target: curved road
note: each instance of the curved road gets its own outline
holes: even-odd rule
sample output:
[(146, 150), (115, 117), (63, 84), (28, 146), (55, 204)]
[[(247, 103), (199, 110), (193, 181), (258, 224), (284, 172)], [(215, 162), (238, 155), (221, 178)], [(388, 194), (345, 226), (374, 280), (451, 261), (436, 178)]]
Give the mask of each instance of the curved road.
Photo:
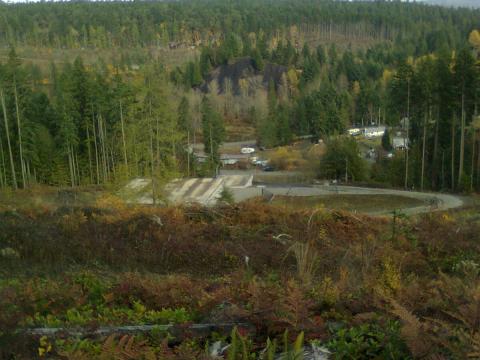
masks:
[[(411, 191), (406, 191), (390, 189), (370, 188), (347, 186), (325, 185), (299, 186), (277, 185), (267, 185), (241, 189), (232, 189), (236, 201), (242, 201), (253, 197), (260, 196), (266, 191), (274, 195), (299, 196), (324, 196), (340, 194), (347, 195), (392, 195), (408, 197), (423, 201), (425, 205), (401, 209), (404, 214), (410, 215), (434, 211), (445, 210), (459, 207), (465, 204), (460, 197), (454, 195), (439, 193), (431, 193)], [(384, 215), (392, 211), (380, 211), (378, 212), (368, 212), (372, 215)]]

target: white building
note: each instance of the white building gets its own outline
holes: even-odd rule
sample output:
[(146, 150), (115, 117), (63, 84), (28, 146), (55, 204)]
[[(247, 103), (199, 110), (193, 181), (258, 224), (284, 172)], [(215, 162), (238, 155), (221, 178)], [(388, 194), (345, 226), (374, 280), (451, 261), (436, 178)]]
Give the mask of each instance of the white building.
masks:
[[(220, 162), (224, 165), (232, 165), (236, 164), (240, 161), (245, 160), (243, 161), (247, 161), (252, 157), (248, 154), (220, 154)], [(209, 156), (206, 154), (202, 152), (197, 152), (199, 153), (195, 153), (195, 157), (198, 162), (200, 163), (204, 163), (208, 160)]]
[(393, 137), (392, 141), (392, 145), (395, 150), (403, 150), (409, 147), (409, 141), (408, 139), (404, 137), (400, 137), (396, 136), (397, 137)]
[(383, 136), (386, 130), (386, 127), (384, 126), (377, 126), (373, 127), (365, 127), (364, 130), (364, 135), (366, 138), (381, 137)]

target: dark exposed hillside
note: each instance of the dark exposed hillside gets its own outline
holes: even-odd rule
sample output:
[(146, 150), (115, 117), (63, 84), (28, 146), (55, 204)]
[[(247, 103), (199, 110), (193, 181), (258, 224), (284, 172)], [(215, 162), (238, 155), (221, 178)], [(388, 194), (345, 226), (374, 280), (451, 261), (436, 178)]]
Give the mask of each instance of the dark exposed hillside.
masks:
[(288, 70), (286, 66), (267, 63), (262, 71), (255, 69), (254, 63), (252, 59), (248, 57), (243, 57), (245, 58), (237, 59), (227, 64), (219, 66), (215, 69), (206, 77), (205, 81), (200, 87), (201, 91), (208, 92), (210, 84), (215, 81), (218, 86), (219, 93), (224, 94), (228, 83), (231, 82), (231, 90), (233, 94), (238, 95), (241, 93), (241, 81), (245, 80), (249, 88), (253, 86), (258, 87), (263, 86), (266, 90), (270, 82), (274, 83), (277, 88), (280, 83), (282, 75)]

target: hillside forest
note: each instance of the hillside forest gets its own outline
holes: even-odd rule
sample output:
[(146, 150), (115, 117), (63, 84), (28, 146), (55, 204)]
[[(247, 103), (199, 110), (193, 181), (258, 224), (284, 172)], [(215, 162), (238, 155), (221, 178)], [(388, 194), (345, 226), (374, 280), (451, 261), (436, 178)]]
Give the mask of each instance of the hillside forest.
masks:
[(163, 1), (50, 1), (0, 4), (0, 359), (137, 360), (371, 360), (480, 360), (480, 9), (436, 6), (425, 1), (251, 0), (167, 0)]
[[(218, 147), (228, 136), (228, 129), (238, 124), (252, 128), (259, 143), (268, 148), (289, 144), (298, 137), (307, 136), (314, 141), (338, 141), (349, 152), (350, 143), (343, 135), (348, 127), (375, 124), (401, 127), (409, 133), (410, 147), (391, 158), (379, 157), (373, 167), (352, 175), (356, 180), (381, 182), (391, 186), (470, 191), (480, 189), (480, 121), (478, 115), (480, 80), (480, 11), (398, 2), (358, 2), (350, 3), (312, 0), (252, 1), (191, 0), (178, 2), (102, 3), (75, 2), (0, 5), (0, 39), (3, 60), (0, 69), (0, 94), (2, 118), (0, 128), (0, 186), (4, 188), (26, 188), (36, 184), (59, 186), (104, 185), (120, 184), (131, 177), (150, 176), (161, 184), (173, 177), (208, 174), (219, 162)], [(190, 150), (192, 144), (202, 142), (209, 156), (207, 165), (197, 165)], [(53, 54), (62, 51), (62, 57), (36, 58), (35, 54)], [(387, 137), (383, 147), (389, 152), (391, 141)], [(190, 56), (171, 57), (187, 51)]]

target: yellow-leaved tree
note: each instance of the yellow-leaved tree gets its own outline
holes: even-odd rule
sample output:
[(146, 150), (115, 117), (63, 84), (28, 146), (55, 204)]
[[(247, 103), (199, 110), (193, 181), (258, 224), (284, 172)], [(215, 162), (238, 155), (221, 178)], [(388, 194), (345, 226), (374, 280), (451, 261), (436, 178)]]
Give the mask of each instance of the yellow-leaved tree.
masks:
[(470, 33), (469, 38), (469, 42), (475, 50), (477, 54), (477, 57), (480, 52), (480, 31), (478, 30), (474, 30)]

